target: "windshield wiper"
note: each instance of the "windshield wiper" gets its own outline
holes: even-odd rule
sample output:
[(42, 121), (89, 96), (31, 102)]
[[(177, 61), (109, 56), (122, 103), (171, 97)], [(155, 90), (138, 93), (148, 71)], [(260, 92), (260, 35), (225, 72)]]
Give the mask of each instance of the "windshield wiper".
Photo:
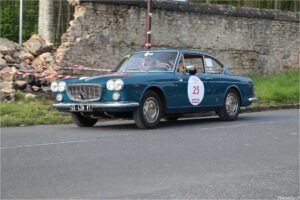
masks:
[(131, 69), (127, 69), (127, 71), (147, 71), (140, 68), (129, 68)]

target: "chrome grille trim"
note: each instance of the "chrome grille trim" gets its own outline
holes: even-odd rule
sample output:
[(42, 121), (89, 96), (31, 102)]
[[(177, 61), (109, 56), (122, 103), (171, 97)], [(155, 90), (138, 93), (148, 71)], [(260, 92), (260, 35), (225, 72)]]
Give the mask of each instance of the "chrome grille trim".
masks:
[[(67, 85), (67, 94), (70, 99), (74, 101), (79, 101), (83, 102), (94, 101), (100, 100), (102, 91), (102, 87), (100, 85), (96, 84), (70, 84), (72, 85)], [(82, 95), (84, 95), (84, 98), (82, 98)]]

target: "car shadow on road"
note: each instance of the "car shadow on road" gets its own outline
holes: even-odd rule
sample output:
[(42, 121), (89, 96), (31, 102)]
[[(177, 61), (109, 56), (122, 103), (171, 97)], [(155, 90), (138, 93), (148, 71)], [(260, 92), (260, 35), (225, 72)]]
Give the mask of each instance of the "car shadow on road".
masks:
[[(180, 118), (179, 120), (173, 121), (165, 121), (163, 118), (160, 123), (160, 125), (156, 128), (159, 129), (163, 129), (181, 127), (187, 127), (196, 126), (200, 124), (203, 125), (209, 125), (215, 123), (216, 125), (225, 124), (223, 125), (228, 124), (239, 123), (242, 121), (257, 121), (257, 118), (253, 116), (246, 116), (242, 115), (235, 121), (222, 121), (216, 116), (203, 117), (189, 118)], [(133, 120), (117, 120), (113, 121), (113, 120), (108, 123), (109, 124), (106, 123), (102, 124), (101, 121), (97, 123), (95, 127), (93, 128), (106, 129), (104, 130), (112, 129), (132, 130), (130, 131), (138, 130), (142, 130), (137, 128)]]

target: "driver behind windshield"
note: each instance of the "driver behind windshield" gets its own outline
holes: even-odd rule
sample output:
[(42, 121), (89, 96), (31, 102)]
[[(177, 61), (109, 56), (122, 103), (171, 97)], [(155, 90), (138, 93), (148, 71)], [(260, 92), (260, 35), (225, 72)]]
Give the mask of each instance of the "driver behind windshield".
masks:
[(146, 72), (144, 71), (150, 72), (171, 71), (173, 70), (174, 64), (175, 59), (176, 61), (177, 52), (138, 52), (140, 53), (135, 53), (130, 56), (126, 61), (122, 63), (119, 69), (120, 71), (125, 72), (130, 71), (134, 71), (139, 72), (137, 71)]

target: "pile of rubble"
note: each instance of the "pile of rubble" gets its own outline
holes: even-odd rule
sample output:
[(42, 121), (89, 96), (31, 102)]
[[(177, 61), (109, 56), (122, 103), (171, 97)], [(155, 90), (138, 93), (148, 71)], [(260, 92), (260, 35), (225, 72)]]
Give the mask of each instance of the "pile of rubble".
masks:
[[(14, 100), (14, 95), (17, 90), (20, 90), (29, 94), (28, 96), (32, 96), (40, 92), (46, 92), (50, 91), (49, 86), (54, 79), (52, 75), (58, 74), (61, 67), (57, 66), (54, 57), (54, 50), (53, 45), (46, 42), (41, 36), (37, 35), (33, 35), (28, 41), (24, 42), (22, 46), (20, 46), (17, 44), (4, 38), (0, 38), (0, 100), (5, 102), (9, 102)], [(42, 74), (45, 76), (37, 76), (37, 74)]]

